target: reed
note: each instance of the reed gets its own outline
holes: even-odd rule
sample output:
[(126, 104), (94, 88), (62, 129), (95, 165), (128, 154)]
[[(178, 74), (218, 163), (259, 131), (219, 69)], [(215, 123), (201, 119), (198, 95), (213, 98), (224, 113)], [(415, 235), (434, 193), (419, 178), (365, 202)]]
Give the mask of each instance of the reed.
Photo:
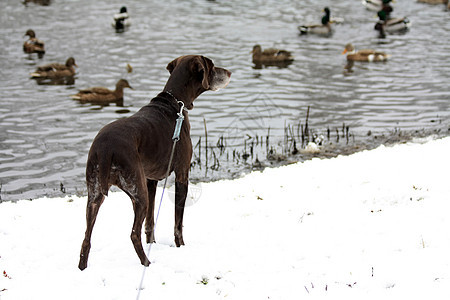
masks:
[[(306, 110), (306, 115), (304, 121), (300, 120), (295, 123), (284, 122), (284, 127), (281, 131), (283, 135), (276, 135), (270, 126), (267, 127), (267, 133), (264, 137), (254, 133), (244, 132), (241, 136), (237, 135), (227, 135), (225, 132), (219, 135), (215, 143), (208, 142), (213, 138), (209, 135), (207, 127), (207, 120), (203, 117), (204, 131), (204, 135), (198, 137), (198, 140), (194, 147), (194, 156), (191, 165), (191, 171), (197, 169), (205, 171), (205, 176), (207, 176), (209, 170), (226, 172), (228, 168), (235, 168), (239, 169), (239, 166), (247, 168), (260, 168), (266, 166), (273, 165), (274, 161), (278, 163), (303, 160), (305, 155), (302, 151), (310, 142), (315, 143), (320, 146), (327, 144), (339, 144), (341, 139), (345, 140), (345, 144), (349, 144), (351, 136), (354, 138), (350, 131), (350, 127), (344, 123), (340, 126), (329, 126), (322, 131), (314, 129), (310, 125), (310, 107), (308, 106)], [(265, 157), (261, 161), (260, 157)], [(313, 154), (306, 154), (310, 156)]]

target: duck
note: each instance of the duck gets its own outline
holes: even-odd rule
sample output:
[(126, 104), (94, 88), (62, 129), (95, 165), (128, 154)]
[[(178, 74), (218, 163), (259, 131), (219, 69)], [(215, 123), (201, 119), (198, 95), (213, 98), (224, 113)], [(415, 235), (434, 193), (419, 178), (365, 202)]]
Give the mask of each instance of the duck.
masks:
[(256, 44), (253, 48), (252, 52), (253, 56), (252, 59), (254, 63), (257, 62), (263, 63), (280, 62), (293, 61), (294, 59), (290, 52), (285, 50), (281, 50), (273, 48), (268, 48), (263, 51), (261, 46)]
[(45, 47), (44, 42), (36, 38), (36, 35), (33, 29), (28, 29), (23, 37), (28, 36), (29, 38), (28, 40), (24, 42), (23, 47), (24, 52), (27, 53), (37, 53), (41, 55), (45, 54)]
[(380, 36), (383, 37), (388, 33), (393, 33), (405, 31), (411, 26), (411, 22), (410, 21), (407, 17), (387, 19), (387, 15), (385, 11), (382, 10), (377, 13), (379, 18), (379, 20), (375, 25), (374, 29), (380, 32)]
[(370, 49), (364, 49), (357, 51), (356, 51), (354, 46), (350, 43), (348, 43), (345, 47), (344, 52), (343, 50), (342, 54), (346, 54), (347, 52), (347, 60), (350, 61), (374, 62), (383, 61), (385, 61), (391, 56), (387, 54), (386, 53)]
[(321, 24), (303, 25), (298, 26), (298, 30), (300, 31), (300, 34), (312, 34), (327, 35), (331, 33), (330, 14), (330, 9), (326, 6), (323, 11), (325, 12), (325, 15), (322, 17)]
[(263, 51), (260, 45), (254, 45), (252, 52), (252, 60), (255, 65), (255, 69), (261, 69), (263, 65), (267, 67), (270, 66), (275, 66), (281, 68), (287, 67), (292, 63), (294, 59), (290, 52), (285, 50), (281, 50), (273, 48), (268, 48)]
[(362, 0), (362, 3), (366, 8), (367, 9), (371, 11), (375, 11), (377, 12), (383, 9), (384, 6), (390, 6), (390, 2), (393, 2), (393, 0)]
[(73, 66), (78, 67), (75, 62), (75, 58), (71, 57), (67, 59), (65, 64), (54, 63), (41, 66), (38, 67), (35, 72), (30, 74), (32, 78), (44, 78), (51, 79), (67, 77), (73, 77), (75, 74), (75, 70)]
[(115, 90), (110, 90), (104, 87), (94, 87), (86, 89), (80, 90), (77, 94), (70, 96), (72, 99), (80, 101), (81, 103), (85, 103), (106, 104), (115, 102), (116, 103), (123, 103), (123, 89), (128, 88), (133, 89), (129, 83), (126, 79), (120, 79), (116, 84)]
[(131, 23), (129, 19), (129, 14), (128, 14), (126, 6), (122, 6), (118, 14), (115, 14), (113, 18), (114, 18), (112, 25), (117, 31), (121, 31), (125, 30), (125, 28), (131, 25)]

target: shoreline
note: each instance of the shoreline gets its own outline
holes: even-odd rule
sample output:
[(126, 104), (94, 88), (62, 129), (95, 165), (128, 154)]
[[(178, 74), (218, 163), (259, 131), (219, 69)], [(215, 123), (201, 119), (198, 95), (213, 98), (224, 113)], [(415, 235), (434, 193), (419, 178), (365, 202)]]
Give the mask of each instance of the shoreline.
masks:
[[(380, 146), (391, 146), (404, 143), (418, 141), (429, 138), (434, 139), (438, 139), (450, 136), (450, 125), (443, 125), (433, 128), (414, 130), (397, 130), (387, 131), (383, 133), (373, 133), (369, 131), (366, 135), (359, 134), (356, 139), (354, 133), (350, 131), (349, 142), (343, 142), (346, 138), (342, 130), (340, 141), (323, 138), (323, 145), (319, 146), (315, 145), (311, 148), (304, 145), (293, 155), (292, 143), (287, 147), (288, 151), (281, 150), (282, 145), (269, 157), (259, 160), (257, 155), (263, 153), (263, 149), (254, 156), (250, 156), (247, 150), (242, 149), (239, 153), (239, 157), (237, 162), (229, 158), (217, 162), (223, 170), (218, 170), (213, 166), (196, 166), (194, 162), (195, 158), (195, 153), (192, 160), (194, 165), (191, 170), (190, 184), (213, 182), (223, 180), (231, 180), (240, 178), (254, 171), (262, 171), (267, 168), (277, 168), (283, 166), (306, 161), (316, 158), (325, 159), (341, 156), (346, 156), (366, 150), (373, 150)], [(50, 183), (42, 185), (42, 192), (37, 194), (33, 191), (39, 190), (39, 187), (32, 190), (25, 190), (18, 193), (9, 193), (0, 185), (0, 203), (7, 202), (14, 202), (22, 200), (32, 200), (45, 197), (50, 198), (72, 195), (81, 197), (87, 195), (83, 177), (79, 184), (68, 183), (63, 180), (54, 182), (49, 188)], [(246, 152), (249, 157), (245, 161), (241, 158)], [(170, 175), (168, 184), (171, 185), (173, 180)], [(319, 136), (316, 131), (312, 131), (311, 135)], [(20, 195), (25, 193), (31, 195), (22, 197)], [(115, 187), (111, 189), (118, 191)], [(228, 154), (228, 156), (233, 156), (233, 154)], [(273, 146), (277, 146), (276, 142)]]

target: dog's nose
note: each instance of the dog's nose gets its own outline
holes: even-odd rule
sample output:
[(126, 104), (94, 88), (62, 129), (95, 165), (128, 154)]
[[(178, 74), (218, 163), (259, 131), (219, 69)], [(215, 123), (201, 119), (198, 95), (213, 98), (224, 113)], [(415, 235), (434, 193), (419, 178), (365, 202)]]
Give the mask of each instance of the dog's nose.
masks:
[(231, 77), (232, 72), (231, 72), (228, 70), (226, 70), (226, 73), (228, 77)]

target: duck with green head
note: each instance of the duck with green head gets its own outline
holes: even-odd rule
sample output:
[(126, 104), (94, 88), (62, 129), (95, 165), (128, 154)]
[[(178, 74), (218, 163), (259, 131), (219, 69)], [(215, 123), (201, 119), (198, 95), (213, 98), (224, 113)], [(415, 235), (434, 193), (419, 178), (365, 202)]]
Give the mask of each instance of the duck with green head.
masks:
[(326, 6), (323, 11), (325, 13), (321, 20), (321, 24), (316, 24), (304, 25), (298, 26), (298, 30), (300, 31), (300, 34), (313, 34), (324, 35), (328, 35), (332, 32), (330, 21), (330, 9)]
[(411, 24), (410, 20), (406, 17), (400, 18), (396, 18), (388, 19), (385, 11), (381, 10), (377, 14), (379, 18), (378, 22), (375, 25), (374, 29), (378, 31), (379, 31), (381, 37), (385, 37), (387, 32), (388, 33), (394, 33), (403, 32), (407, 30), (411, 25)]
[(112, 25), (118, 32), (123, 31), (129, 26), (131, 25), (131, 24), (127, 10), (126, 6), (122, 6), (119, 12), (119, 13), (114, 15), (114, 20), (112, 23)]
[(366, 8), (367, 9), (371, 11), (375, 11), (377, 12), (383, 9), (384, 6), (390, 5), (391, 2), (395, 2), (392, 0), (362, 0), (362, 3)]

